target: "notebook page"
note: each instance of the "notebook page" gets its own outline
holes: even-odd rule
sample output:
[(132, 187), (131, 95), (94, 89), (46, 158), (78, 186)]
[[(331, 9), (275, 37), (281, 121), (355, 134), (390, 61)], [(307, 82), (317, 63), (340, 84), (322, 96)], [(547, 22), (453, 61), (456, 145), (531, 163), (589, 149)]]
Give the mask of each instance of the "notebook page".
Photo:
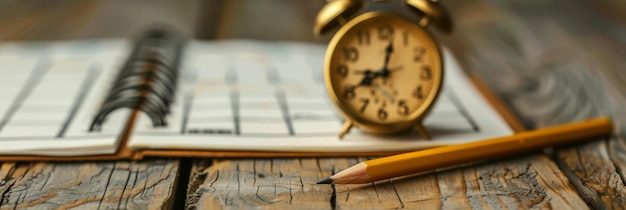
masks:
[(80, 42), (12, 43), (0, 45), (0, 155), (42, 155), (65, 156), (115, 153), (118, 136), (122, 130), (128, 117), (128, 111), (122, 111), (113, 115), (107, 122), (109, 125), (104, 127), (100, 132), (88, 132), (88, 127), (95, 112), (107, 90), (127, 52), (126, 43), (121, 41), (84, 41)]
[(494, 137), (512, 134), (512, 131), (497, 113), (484, 99), (465, 76), (450, 53), (445, 52), (445, 86), (433, 109), (425, 121), (425, 126), (432, 136), (432, 141), (423, 140), (416, 131), (401, 135), (375, 135), (364, 133), (354, 128), (341, 140), (337, 138), (343, 121), (327, 96), (322, 75), (324, 46), (298, 43), (270, 43), (243, 41), (210, 42), (193, 42), (187, 49), (182, 67), (183, 77), (168, 127), (153, 129), (148, 119), (141, 119), (129, 144), (131, 148), (232, 150), (249, 151), (332, 152), (406, 151), (430, 147), (464, 143)]

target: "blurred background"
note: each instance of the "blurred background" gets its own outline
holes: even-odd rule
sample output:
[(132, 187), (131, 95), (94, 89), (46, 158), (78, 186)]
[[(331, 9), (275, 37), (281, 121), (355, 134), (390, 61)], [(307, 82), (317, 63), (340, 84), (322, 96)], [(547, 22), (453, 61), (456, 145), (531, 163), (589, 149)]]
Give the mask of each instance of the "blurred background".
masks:
[[(146, 28), (156, 23), (163, 23), (176, 27), (187, 36), (202, 39), (213, 39), (236, 38), (267, 40), (290, 40), (320, 42), (326, 42), (327, 36), (318, 39), (312, 35), (312, 27), (316, 15), (326, 0), (207, 0), (145, 0), (123, 1), (87, 0), (0, 0), (0, 41), (35, 40), (53, 40), (107, 38), (123, 38), (136, 35)], [(477, 21), (488, 22), (483, 18), (499, 18), (498, 12), (509, 12), (517, 14), (506, 15), (564, 24), (590, 32), (602, 31), (618, 22), (623, 24), (626, 20), (626, 2), (609, 0), (554, 0), (550, 1), (538, 0), (445, 0), (441, 1), (451, 14), (455, 23), (471, 24)], [(392, 9), (403, 11), (400, 1), (392, 0)]]
[(48, 1), (28, 0), (0, 0), (0, 41), (35, 40), (52, 40), (104, 38), (122, 38), (136, 35), (146, 28), (156, 23), (163, 23), (173, 26), (189, 37), (204, 39), (227, 38), (251, 38), (263, 40), (284, 40), (321, 41), (313, 37), (312, 30), (313, 20), (321, 7), (325, 4), (325, 0), (301, 0), (297, 1), (281, 0), (231, 0), (227, 1), (217, 0), (182, 0), (178, 1), (168, 0), (109, 1), (101, 0), (52, 0)]
[[(149, 27), (157, 23), (175, 27), (189, 37), (200, 39), (217, 39), (236, 38), (243, 39), (326, 42), (332, 33), (322, 37), (314, 37), (312, 31), (314, 20), (318, 12), (325, 4), (326, 0), (224, 0), (146, 0), (124, 1), (86, 0), (51, 0), (47, 1), (29, 0), (0, 0), (0, 41), (89, 39), (100, 38), (125, 38), (134, 36)], [(366, 9), (380, 9), (382, 5), (387, 10), (408, 13), (408, 9), (404, 7), (402, 1), (393, 0), (387, 3), (370, 3)]]

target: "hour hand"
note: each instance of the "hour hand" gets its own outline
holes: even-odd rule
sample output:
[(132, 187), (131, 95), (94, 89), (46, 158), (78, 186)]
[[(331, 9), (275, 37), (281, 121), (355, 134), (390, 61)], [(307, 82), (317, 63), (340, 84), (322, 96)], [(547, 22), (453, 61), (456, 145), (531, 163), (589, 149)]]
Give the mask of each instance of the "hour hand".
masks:
[(360, 82), (358, 85), (361, 86), (368, 86), (372, 85), (372, 82), (375, 77), (365, 76)]
[(378, 75), (372, 71), (368, 69), (361, 71), (355, 71), (355, 73), (362, 74), (365, 76), (363, 78), (358, 85), (361, 86), (370, 86), (372, 83), (373, 79), (377, 77)]
[(353, 73), (358, 74), (368, 74), (372, 72), (373, 72), (373, 71), (369, 69), (364, 69), (366, 70), (354, 70)]

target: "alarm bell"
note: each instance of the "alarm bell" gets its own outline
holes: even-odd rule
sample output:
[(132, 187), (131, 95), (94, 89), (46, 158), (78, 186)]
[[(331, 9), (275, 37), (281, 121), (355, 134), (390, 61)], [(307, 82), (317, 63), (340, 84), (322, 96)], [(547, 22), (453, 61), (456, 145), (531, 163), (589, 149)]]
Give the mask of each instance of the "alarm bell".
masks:
[[(314, 33), (318, 36), (327, 32), (346, 23), (351, 16), (353, 16), (361, 10), (364, 5), (365, 0), (330, 0), (319, 12), (316, 18), (314, 28)], [(450, 33), (452, 30), (452, 24), (446, 11), (441, 7), (439, 7), (437, 1), (423, 0), (405, 0), (406, 5), (411, 9), (411, 11), (420, 16), (421, 18), (419, 22), (421, 26), (426, 27), (431, 21), (440, 30), (446, 33)]]

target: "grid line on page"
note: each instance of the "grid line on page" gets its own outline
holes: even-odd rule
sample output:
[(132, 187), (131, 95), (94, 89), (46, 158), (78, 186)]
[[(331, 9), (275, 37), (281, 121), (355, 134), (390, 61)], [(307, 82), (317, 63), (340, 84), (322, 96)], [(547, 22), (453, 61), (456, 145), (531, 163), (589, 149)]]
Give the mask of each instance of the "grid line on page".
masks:
[(52, 62), (47, 58), (42, 57), (35, 66), (31, 72), (28, 79), (23, 85), (15, 98), (12, 102), (10, 107), (5, 113), (0, 123), (0, 133), (3, 128), (7, 125), (13, 116), (18, 110), (23, 103), (28, 97), (36, 87), (37, 85), (52, 66)]
[(87, 95), (93, 87), (96, 80), (100, 75), (102, 71), (102, 67), (99, 63), (95, 63), (90, 66), (80, 87), (79, 91), (67, 117), (56, 136), (57, 138), (64, 137), (65, 133), (76, 114), (79, 109), (83, 103)]
[(474, 119), (470, 116), (468, 112), (464, 106), (458, 98), (452, 89), (453, 88), (447, 88), (447, 95), (450, 100), (455, 107), (456, 109), (471, 126), (473, 131), (475, 132), (479, 132), (480, 128)]

